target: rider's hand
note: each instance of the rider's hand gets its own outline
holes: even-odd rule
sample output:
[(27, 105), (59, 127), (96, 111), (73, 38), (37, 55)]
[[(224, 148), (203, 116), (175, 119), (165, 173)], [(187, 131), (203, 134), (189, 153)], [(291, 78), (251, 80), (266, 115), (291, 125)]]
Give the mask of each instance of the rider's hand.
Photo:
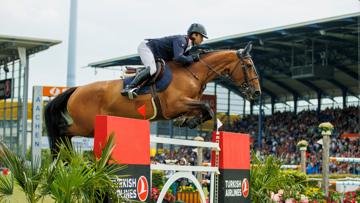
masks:
[(192, 57), (194, 62), (196, 62), (200, 60), (200, 55), (198, 54), (193, 54)]

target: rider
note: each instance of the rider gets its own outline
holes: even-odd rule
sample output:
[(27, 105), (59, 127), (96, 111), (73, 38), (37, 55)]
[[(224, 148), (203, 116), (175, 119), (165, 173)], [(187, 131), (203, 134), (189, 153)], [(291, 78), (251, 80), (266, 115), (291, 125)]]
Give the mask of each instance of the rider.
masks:
[[(134, 98), (138, 95), (136, 92), (141, 84), (142, 83), (155, 74), (157, 69), (155, 59), (163, 59), (165, 62), (173, 60), (181, 63), (184, 65), (188, 65), (195, 62), (199, 61), (199, 55), (189, 55), (187, 56), (183, 54), (193, 46), (200, 45), (203, 41), (203, 37), (208, 38), (206, 30), (204, 26), (197, 23), (193, 23), (189, 28), (186, 35), (177, 35), (160, 38), (144, 40), (138, 47), (138, 53), (140, 56), (141, 60), (145, 66), (145, 69), (141, 70), (135, 77), (132, 82), (125, 87), (121, 92), (122, 96), (127, 96), (130, 98)], [(128, 95), (132, 94), (132, 96)]]

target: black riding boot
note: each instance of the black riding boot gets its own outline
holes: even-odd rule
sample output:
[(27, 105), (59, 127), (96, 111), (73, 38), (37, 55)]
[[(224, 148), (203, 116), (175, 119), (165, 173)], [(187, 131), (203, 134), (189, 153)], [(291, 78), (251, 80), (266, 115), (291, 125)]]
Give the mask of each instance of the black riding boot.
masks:
[(146, 68), (142, 70), (137, 74), (136, 75), (132, 82), (125, 87), (121, 92), (122, 95), (125, 96), (129, 97), (129, 99), (133, 99), (137, 97), (138, 96), (136, 92), (139, 89), (139, 85), (151, 76), (150, 73), (150, 67), (146, 67)]

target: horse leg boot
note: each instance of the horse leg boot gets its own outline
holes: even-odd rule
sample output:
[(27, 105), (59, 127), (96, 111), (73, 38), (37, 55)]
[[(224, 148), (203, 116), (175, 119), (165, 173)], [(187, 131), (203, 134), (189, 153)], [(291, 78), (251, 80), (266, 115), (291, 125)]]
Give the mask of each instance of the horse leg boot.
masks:
[(135, 77), (131, 83), (126, 86), (121, 92), (121, 95), (129, 97), (129, 99), (133, 99), (137, 97), (138, 96), (136, 91), (140, 88), (141, 84), (149, 78), (150, 78), (150, 67), (146, 67), (145, 69), (140, 71)]

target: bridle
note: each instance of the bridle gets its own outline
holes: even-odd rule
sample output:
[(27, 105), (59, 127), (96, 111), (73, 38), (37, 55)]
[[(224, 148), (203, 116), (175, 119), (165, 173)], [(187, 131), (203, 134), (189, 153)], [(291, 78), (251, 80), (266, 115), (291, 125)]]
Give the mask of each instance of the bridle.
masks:
[[(231, 78), (234, 73), (239, 70), (238, 66), (241, 62), (241, 65), (244, 77), (244, 81), (238, 86), (243, 89), (250, 87), (250, 82), (251, 82), (258, 79), (258, 75), (254, 64), (250, 56), (246, 56), (244, 57), (240, 57), (240, 59), (233, 71), (229, 74), (229, 79), (233, 82), (234, 82)], [(251, 67), (252, 68), (256, 74), (256, 76), (252, 78), (249, 79), (248, 71), (247, 70), (249, 67), (244, 63), (244, 59), (250, 59), (252, 64)]]
[[(243, 72), (244, 77), (244, 81), (238, 86), (242, 89), (242, 92), (246, 92), (251, 87), (250, 82), (251, 82), (258, 79), (258, 75), (255, 67), (250, 55), (246, 56), (244, 56), (237, 54), (239, 59), (239, 60), (236, 64), (234, 69), (233, 70), (227, 77), (232, 83), (236, 84), (236, 82), (232, 80), (232, 76), (235, 72), (240, 70), (240, 67)], [(206, 81), (210, 74), (210, 72), (214, 72), (218, 77), (222, 77), (223, 75), (217, 71), (210, 65), (203, 60), (201, 58), (199, 61), (203, 64), (208, 68), (208, 73), (207, 71), (206, 77), (204, 81)], [(247, 70), (249, 67), (244, 63), (244, 59), (250, 59), (252, 63), (251, 69), (252, 67), (256, 74), (257, 75), (253, 78), (251, 78), (249, 79), (248, 71)]]

